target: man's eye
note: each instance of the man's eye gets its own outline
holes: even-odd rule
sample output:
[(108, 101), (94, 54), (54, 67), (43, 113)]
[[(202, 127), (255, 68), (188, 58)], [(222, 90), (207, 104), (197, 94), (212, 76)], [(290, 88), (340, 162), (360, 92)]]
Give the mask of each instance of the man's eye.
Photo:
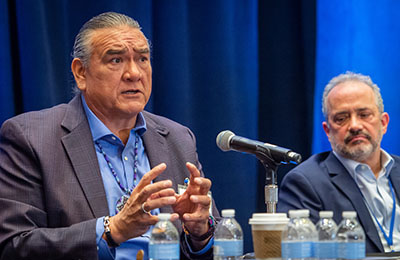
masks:
[(372, 114), (369, 112), (363, 112), (359, 114), (360, 118), (367, 118)]
[(345, 116), (338, 116), (334, 118), (334, 122), (338, 124), (342, 124), (346, 121), (347, 117)]
[(140, 62), (145, 62), (149, 59), (146, 57), (141, 57), (140, 60)]
[(111, 62), (116, 63), (121, 63), (122, 61), (122, 59), (120, 58), (115, 58), (111, 59)]

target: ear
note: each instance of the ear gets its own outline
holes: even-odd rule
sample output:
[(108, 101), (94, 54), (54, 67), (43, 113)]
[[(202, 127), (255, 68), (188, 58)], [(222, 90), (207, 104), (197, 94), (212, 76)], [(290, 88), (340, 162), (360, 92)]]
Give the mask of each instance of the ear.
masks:
[(330, 129), (328, 124), (325, 120), (322, 124), (324, 132), (325, 132), (328, 138), (329, 138), (330, 134), (329, 136), (330, 132)]
[(382, 134), (385, 134), (386, 133), (389, 121), (389, 116), (387, 112), (383, 112), (381, 115), (382, 132)]
[(82, 91), (84, 91), (86, 88), (86, 69), (82, 62), (79, 58), (74, 58), (71, 64), (71, 70), (73, 74), (78, 88)]

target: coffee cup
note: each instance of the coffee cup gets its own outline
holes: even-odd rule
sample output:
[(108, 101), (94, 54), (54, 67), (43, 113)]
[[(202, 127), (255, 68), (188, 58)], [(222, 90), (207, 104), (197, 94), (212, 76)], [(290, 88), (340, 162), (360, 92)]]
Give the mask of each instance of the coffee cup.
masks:
[(289, 221), (287, 217), (286, 213), (254, 213), (248, 223), (251, 224), (252, 230), (253, 246), (256, 260), (275, 258), (281, 258), (281, 238), (282, 232), (286, 227), (286, 226)]

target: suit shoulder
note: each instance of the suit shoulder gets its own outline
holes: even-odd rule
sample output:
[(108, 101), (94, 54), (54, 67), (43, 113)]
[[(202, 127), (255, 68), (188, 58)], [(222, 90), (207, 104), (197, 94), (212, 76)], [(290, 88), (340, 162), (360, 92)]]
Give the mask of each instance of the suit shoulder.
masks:
[(168, 130), (175, 129), (189, 129), (189, 128), (177, 122), (163, 116), (157, 115), (147, 111), (142, 111), (144, 118), (145, 116), (146, 122), (147, 124), (152, 125), (156, 125), (167, 128)]
[(16, 124), (23, 128), (34, 129), (32, 128), (46, 129), (50, 128), (55, 124), (59, 125), (62, 120), (66, 110), (67, 110), (67, 104), (60, 104), (53, 107), (35, 111), (26, 112), (13, 117), (8, 119), (3, 123), (2, 127), (9, 125)]
[(330, 152), (324, 152), (316, 154), (315, 154), (311, 156), (300, 164), (287, 173), (290, 174), (295, 174), (293, 173), (308, 175), (308, 176), (312, 175), (317, 174), (321, 171), (321, 169), (325, 167), (324, 164), (325, 160), (327, 159), (330, 154)]
[(399, 164), (400, 162), (400, 156), (392, 154), (391, 155), (393, 158), (395, 162), (395, 163)]

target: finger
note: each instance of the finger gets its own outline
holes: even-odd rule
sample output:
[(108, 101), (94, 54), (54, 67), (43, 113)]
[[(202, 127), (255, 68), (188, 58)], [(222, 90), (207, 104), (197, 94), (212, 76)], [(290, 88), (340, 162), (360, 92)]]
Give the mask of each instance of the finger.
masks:
[(207, 208), (210, 206), (211, 200), (209, 196), (205, 195), (201, 196), (197, 195), (192, 195), (191, 197), (190, 195), (190, 200), (194, 203), (199, 204)]
[(164, 180), (166, 181), (162, 181), (147, 185), (148, 186), (143, 187), (143, 189), (139, 191), (139, 193), (137, 197), (137, 199), (139, 202), (143, 202), (147, 200), (152, 194), (159, 192), (164, 189), (166, 189), (172, 187), (172, 181), (170, 180)]
[(144, 188), (144, 187), (148, 185), (158, 176), (166, 169), (166, 164), (164, 163), (160, 163), (162, 164), (157, 165), (143, 176), (140, 181), (136, 187), (136, 189), (140, 190)]
[(174, 196), (170, 196), (168, 197), (164, 197), (153, 200), (149, 200), (143, 203), (145, 204), (143, 206), (147, 212), (148, 211), (158, 208), (174, 204), (176, 202), (176, 198)]
[(170, 221), (175, 221), (179, 219), (179, 214), (175, 213), (172, 213), (171, 216)]
[(175, 191), (171, 188), (167, 188), (169, 189), (165, 189), (160, 191), (156, 193), (151, 194), (150, 198), (148, 199), (155, 199), (168, 196), (175, 196)]
[(194, 179), (194, 178), (202, 176), (200, 174), (200, 172), (195, 165), (189, 162), (188, 163), (187, 161), (186, 166), (190, 173), (190, 181), (193, 181)]
[(208, 220), (209, 215), (208, 212), (204, 213), (200, 213), (196, 212), (197, 213), (185, 213), (183, 216), (183, 220), (186, 222), (207, 222)]
[(203, 194), (207, 194), (210, 189), (212, 184), (211, 180), (202, 177), (198, 177), (194, 179), (195, 184), (197, 184), (200, 188), (200, 193)]

